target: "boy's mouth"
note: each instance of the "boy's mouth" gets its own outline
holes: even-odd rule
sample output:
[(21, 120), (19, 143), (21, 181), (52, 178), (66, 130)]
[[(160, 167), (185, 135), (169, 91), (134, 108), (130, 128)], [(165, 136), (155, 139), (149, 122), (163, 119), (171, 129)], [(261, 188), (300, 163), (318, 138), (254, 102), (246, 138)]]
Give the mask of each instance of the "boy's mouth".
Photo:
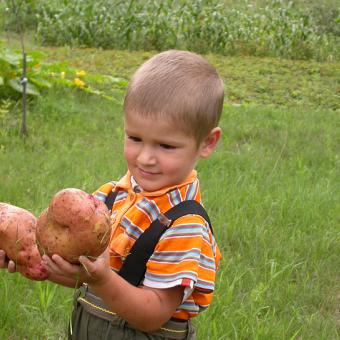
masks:
[(138, 170), (141, 176), (142, 175), (144, 177), (150, 177), (160, 174), (157, 172), (153, 172), (142, 169), (138, 167)]

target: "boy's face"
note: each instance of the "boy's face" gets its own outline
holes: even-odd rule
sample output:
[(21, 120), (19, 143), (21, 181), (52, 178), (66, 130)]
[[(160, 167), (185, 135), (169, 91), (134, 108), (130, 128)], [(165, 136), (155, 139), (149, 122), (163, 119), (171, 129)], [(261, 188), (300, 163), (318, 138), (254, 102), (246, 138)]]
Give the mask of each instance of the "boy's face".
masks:
[(133, 113), (125, 113), (125, 134), (124, 153), (128, 168), (137, 182), (144, 190), (149, 192), (159, 190), (169, 186), (176, 185), (184, 181), (193, 169), (198, 159), (201, 155), (201, 148), (197, 144), (195, 138), (185, 133), (166, 121), (152, 117), (146, 117)]

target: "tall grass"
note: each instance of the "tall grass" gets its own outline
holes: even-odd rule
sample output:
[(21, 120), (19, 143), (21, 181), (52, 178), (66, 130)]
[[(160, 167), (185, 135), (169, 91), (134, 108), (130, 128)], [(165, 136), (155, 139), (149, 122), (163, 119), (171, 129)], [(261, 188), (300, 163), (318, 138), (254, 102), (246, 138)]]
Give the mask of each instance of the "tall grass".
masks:
[[(188, 49), (202, 53), (212, 52), (227, 55), (238, 55), (275, 56), (297, 59), (333, 60), (339, 58), (339, 7), (334, 3), (320, 4), (314, 1), (298, 5), (294, 1), (275, 0), (258, 2), (249, 0), (238, 1), (201, 0), (193, 1), (171, 0), (135, 1), (107, 0), (89, 1), (85, 0), (75, 1), (62, 0), (56, 1), (40, 0), (29, 6), (30, 13), (27, 17), (32, 19), (32, 9), (36, 17), (37, 37), (40, 42), (47, 45), (93, 47), (138, 50), (162, 50), (172, 48)], [(28, 20), (28, 26), (33, 26)]]
[[(210, 308), (195, 320), (199, 340), (236, 339), (339, 339), (339, 316), (337, 311), (339, 302), (338, 269), (340, 265), (339, 248), (339, 193), (340, 145), (338, 111), (332, 106), (334, 101), (331, 86), (324, 92), (325, 100), (322, 108), (311, 100), (301, 107), (284, 106), (276, 95), (277, 106), (258, 105), (244, 104), (235, 105), (227, 99), (221, 122), (224, 135), (217, 151), (211, 158), (198, 164), (205, 205), (208, 209), (223, 256), (219, 272), (215, 298)], [(20, 109), (14, 106), (9, 112), (4, 109), (0, 119), (0, 200), (24, 207), (37, 214), (44, 209), (55, 192), (66, 187), (78, 187), (90, 192), (106, 181), (119, 178), (126, 171), (122, 155), (122, 118), (121, 107), (98, 97), (90, 97), (84, 93), (54, 89), (29, 107), (29, 138), (19, 138)], [(18, 275), (0, 272), (0, 339), (64, 339), (70, 314), (73, 290), (55, 286), (50, 283), (29, 281)], [(261, 79), (260, 60), (247, 59), (229, 64), (230, 59), (208, 57), (215, 61), (227, 84), (227, 76), (235, 72), (226, 70), (233, 67), (248, 70), (254, 84)], [(144, 60), (145, 54), (133, 54), (121, 53), (127, 65)], [(306, 90), (310, 67), (301, 68), (301, 92)], [(324, 64), (324, 75), (334, 66)], [(247, 82), (246, 74), (239, 71), (238, 76)], [(97, 51), (94, 58), (100, 58), (101, 53)], [(82, 68), (88, 60), (84, 56)], [(275, 68), (280, 69), (278, 60)]]

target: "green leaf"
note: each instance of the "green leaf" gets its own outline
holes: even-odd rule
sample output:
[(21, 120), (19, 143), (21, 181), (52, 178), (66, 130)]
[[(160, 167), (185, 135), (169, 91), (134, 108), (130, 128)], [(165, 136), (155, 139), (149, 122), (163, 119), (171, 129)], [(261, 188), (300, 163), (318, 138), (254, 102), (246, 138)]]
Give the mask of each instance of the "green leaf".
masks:
[(106, 75), (105, 77), (113, 84), (117, 85), (121, 87), (127, 87), (128, 85), (128, 81), (125, 79), (117, 77), (113, 77), (113, 76)]
[(73, 87), (74, 85), (74, 83), (70, 80), (69, 79), (56, 77), (57, 78), (52, 78), (54, 84), (60, 85), (62, 86)]
[(0, 76), (0, 86), (4, 85), (4, 78)]
[(52, 86), (52, 84), (46, 80), (42, 78), (37, 78), (35, 77), (33, 78), (34, 77), (30, 78), (31, 83), (35, 84), (37, 87), (42, 88), (51, 88)]
[(10, 52), (5, 51), (0, 54), (0, 59), (5, 62), (13, 66), (17, 66), (20, 65), (22, 57), (21, 55), (12, 53)]
[(55, 63), (43, 63), (41, 66), (42, 70), (44, 71), (60, 73), (60, 72), (71, 73), (75, 73), (75, 70), (69, 66), (67, 62), (59, 62)]
[(27, 59), (28, 66), (29, 65), (34, 65), (41, 62), (40, 61), (47, 55), (45, 53), (38, 51), (31, 51), (28, 56), (26, 57), (30, 59)]
[[(16, 78), (9, 80), (9, 86), (16, 91), (20, 93), (24, 92), (23, 91), (23, 86), (22, 86), (20, 78)], [(33, 84), (29, 83), (27, 83), (26, 92), (28, 95), (39, 96), (40, 94), (37, 88)]]

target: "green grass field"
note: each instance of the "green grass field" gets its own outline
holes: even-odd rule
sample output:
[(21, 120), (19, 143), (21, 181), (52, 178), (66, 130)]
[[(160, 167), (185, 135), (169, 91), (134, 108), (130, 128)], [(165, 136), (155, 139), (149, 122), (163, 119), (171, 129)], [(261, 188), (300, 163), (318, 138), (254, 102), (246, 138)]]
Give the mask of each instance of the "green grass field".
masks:
[[(340, 125), (339, 64), (292, 61), (274, 59), (224, 57), (208, 54), (208, 59), (218, 68), (225, 81), (227, 97), (221, 122), (224, 134), (217, 152), (207, 161), (202, 161), (198, 166), (204, 197), (223, 256), (219, 272), (216, 296), (210, 308), (195, 320), (199, 340), (236, 339), (338, 339), (340, 334), (339, 291), (340, 246), (339, 231)], [(122, 109), (120, 105), (76, 90), (53, 89), (30, 104), (28, 120), (29, 136), (24, 139), (19, 136), (20, 104), (0, 112), (0, 200), (40, 213), (55, 192), (65, 187), (76, 187), (90, 192), (106, 181), (119, 178), (125, 171), (122, 149)], [(65, 339), (70, 312), (73, 290), (56, 286), (50, 283), (29, 281), (18, 275), (0, 271), (0, 339)], [(153, 53), (43, 48), (49, 60), (66, 60), (72, 65), (90, 72), (123, 76), (128, 79), (136, 67)]]

